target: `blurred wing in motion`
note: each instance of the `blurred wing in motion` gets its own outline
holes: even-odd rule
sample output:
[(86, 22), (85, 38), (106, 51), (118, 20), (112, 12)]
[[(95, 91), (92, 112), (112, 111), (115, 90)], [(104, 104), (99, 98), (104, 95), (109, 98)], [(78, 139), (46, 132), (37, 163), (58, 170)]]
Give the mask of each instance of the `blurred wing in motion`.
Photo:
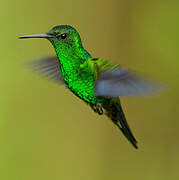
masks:
[(161, 86), (160, 86), (156, 83), (146, 78), (140, 77), (140, 76), (125, 69), (122, 68), (117, 70), (111, 71), (107, 71), (102, 73), (99, 77), (95, 84), (95, 96), (103, 96), (112, 97), (127, 96), (141, 94), (147, 94), (152, 93), (161, 89)]
[(94, 58), (88, 60), (88, 66), (93, 72), (95, 76), (96, 81), (95, 82), (95, 96), (117, 97), (122, 96), (127, 96), (141, 94), (148, 94), (162, 89), (161, 86), (154, 82), (137, 74), (127, 70), (119, 65), (104, 59), (100, 58)]
[(59, 60), (58, 59), (57, 57), (43, 57), (45, 58), (36, 59), (38, 60), (33, 60), (27, 63), (26, 66), (29, 70), (30, 69), (36, 73), (37, 73), (43, 76), (48, 78), (48, 79), (53, 81), (57, 83), (64, 83), (63, 80), (61, 73)]

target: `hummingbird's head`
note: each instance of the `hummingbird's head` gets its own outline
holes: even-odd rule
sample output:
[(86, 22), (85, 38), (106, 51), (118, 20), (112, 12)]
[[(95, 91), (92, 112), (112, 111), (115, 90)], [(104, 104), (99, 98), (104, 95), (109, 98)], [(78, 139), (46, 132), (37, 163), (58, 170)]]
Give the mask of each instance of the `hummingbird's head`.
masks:
[(57, 51), (67, 51), (71, 49), (75, 50), (74, 49), (82, 47), (81, 39), (79, 33), (72, 27), (68, 25), (59, 25), (54, 27), (48, 32), (44, 34), (32, 35), (18, 37), (21, 38), (44, 38), (49, 40), (52, 44), (56, 50)]
[(56, 26), (51, 29), (47, 34), (48, 35), (52, 36), (52, 38), (49, 38), (50, 42), (54, 45), (56, 46), (57, 45), (61, 45), (77, 47), (82, 46), (81, 41), (81, 39), (78, 32), (72, 27), (68, 25), (59, 25), (61, 26)]

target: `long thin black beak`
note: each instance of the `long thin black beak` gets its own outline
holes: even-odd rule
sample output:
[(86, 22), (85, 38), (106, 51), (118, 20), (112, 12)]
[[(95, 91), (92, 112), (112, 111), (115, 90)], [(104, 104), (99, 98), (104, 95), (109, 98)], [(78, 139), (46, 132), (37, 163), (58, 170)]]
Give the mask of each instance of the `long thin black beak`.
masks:
[(44, 34), (38, 34), (36, 35), (29, 35), (17, 37), (21, 39), (30, 38), (52, 38), (53, 36), (52, 35)]

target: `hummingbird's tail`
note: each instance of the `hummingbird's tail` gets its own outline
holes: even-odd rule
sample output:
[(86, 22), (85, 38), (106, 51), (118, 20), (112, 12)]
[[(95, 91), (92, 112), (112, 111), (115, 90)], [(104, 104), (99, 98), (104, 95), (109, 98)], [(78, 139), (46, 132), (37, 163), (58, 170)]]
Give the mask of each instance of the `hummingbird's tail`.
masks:
[(103, 107), (105, 110), (106, 115), (112, 120), (115, 125), (117, 125), (125, 136), (137, 150), (138, 146), (137, 148), (137, 142), (131, 131), (129, 126), (127, 122), (123, 111), (121, 106), (119, 98), (110, 98), (107, 103), (104, 104)]

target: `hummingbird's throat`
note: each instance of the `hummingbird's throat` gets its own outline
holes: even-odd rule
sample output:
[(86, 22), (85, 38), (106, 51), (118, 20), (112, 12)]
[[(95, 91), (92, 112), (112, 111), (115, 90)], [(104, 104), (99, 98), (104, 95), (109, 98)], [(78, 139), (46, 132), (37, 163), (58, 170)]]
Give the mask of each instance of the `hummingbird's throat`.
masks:
[(81, 62), (78, 58), (73, 57), (68, 54), (69, 55), (62, 53), (61, 53), (58, 51), (56, 51), (56, 53), (58, 57), (60, 64), (61, 72), (64, 80), (67, 84), (70, 81), (74, 81), (76, 79), (78, 72)]

